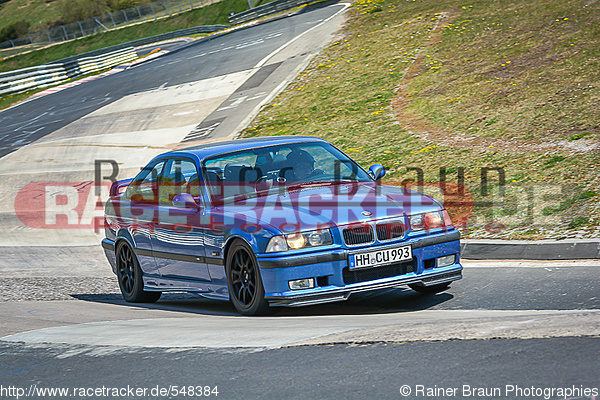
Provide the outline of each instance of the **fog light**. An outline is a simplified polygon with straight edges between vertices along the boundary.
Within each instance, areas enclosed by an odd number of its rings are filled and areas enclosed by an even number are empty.
[[[438,257],[437,260],[437,266],[438,268],[445,267],[451,265],[455,263],[455,255],[447,255],[449,256]]]
[[[315,287],[314,280],[313,278],[309,278],[307,279],[302,279],[289,281],[289,288],[292,290],[310,289]]]

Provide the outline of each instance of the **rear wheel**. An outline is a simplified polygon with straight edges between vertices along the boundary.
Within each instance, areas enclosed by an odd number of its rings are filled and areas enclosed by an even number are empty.
[[[230,299],[237,311],[243,315],[263,315],[269,313],[270,309],[268,303],[265,299],[265,293],[257,261],[253,251],[243,242],[238,240],[232,244],[227,254],[226,261],[226,271],[228,287]]]
[[[131,247],[126,242],[121,242],[118,246],[116,251],[117,263],[117,275],[120,289],[124,299],[128,302],[141,302],[152,303],[157,301],[161,296],[162,292],[152,292],[143,290],[143,285],[142,272],[138,260]]]
[[[445,290],[449,288],[450,284],[451,283],[445,283],[441,284],[428,286],[426,286],[422,284],[410,284],[409,287],[414,290],[421,293],[437,293]]]

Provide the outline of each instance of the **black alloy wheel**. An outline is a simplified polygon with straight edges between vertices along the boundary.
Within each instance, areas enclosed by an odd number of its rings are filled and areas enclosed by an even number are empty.
[[[117,258],[117,274],[119,286],[124,299],[128,302],[143,302],[152,303],[157,301],[161,296],[161,292],[144,291],[143,285],[142,272],[138,260],[131,247],[126,242],[120,242],[117,248],[116,256]]]
[[[226,269],[228,286],[231,301],[238,312],[244,315],[259,315],[268,313],[269,309],[268,302],[264,299],[265,293],[257,262],[253,252],[244,242],[237,240],[230,248],[227,255]]]

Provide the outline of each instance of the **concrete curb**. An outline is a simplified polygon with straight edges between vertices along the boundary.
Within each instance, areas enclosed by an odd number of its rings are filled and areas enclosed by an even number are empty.
[[[461,239],[461,256],[466,259],[481,260],[489,259],[504,260],[517,260],[521,259],[530,260],[569,260],[600,259],[600,240],[594,239],[539,240],[540,241],[498,240],[474,239]]]

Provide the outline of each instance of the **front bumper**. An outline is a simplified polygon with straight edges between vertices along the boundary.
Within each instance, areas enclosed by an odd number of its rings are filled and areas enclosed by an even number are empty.
[[[459,231],[448,232],[412,239],[399,243],[353,249],[339,249],[309,253],[303,255],[285,256],[257,255],[266,294],[265,297],[271,306],[301,306],[346,300],[352,293],[413,284],[429,286],[452,282],[462,278],[462,267],[459,261],[460,252]],[[381,270],[387,267],[364,268],[360,272],[361,278],[348,282],[350,276],[348,259],[350,254],[365,251],[371,251],[386,247],[400,246],[401,245],[412,245],[413,260],[405,265],[398,264],[398,270],[388,269],[382,275]],[[290,280],[302,279],[314,278],[316,285],[313,289],[290,290],[288,284]],[[434,261],[439,257],[455,254],[455,264],[437,268]]]

